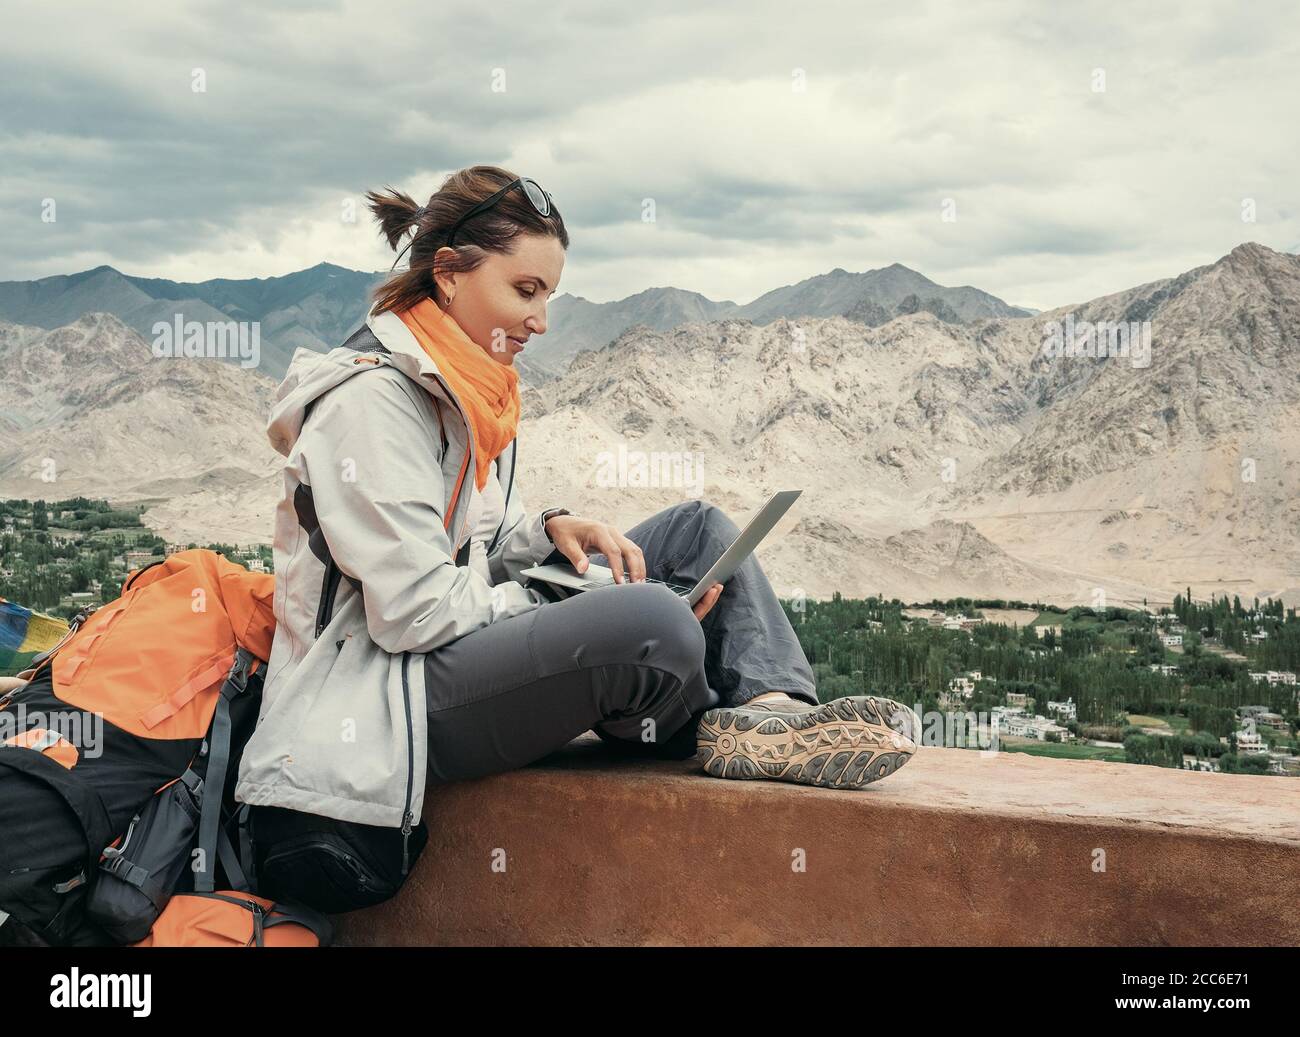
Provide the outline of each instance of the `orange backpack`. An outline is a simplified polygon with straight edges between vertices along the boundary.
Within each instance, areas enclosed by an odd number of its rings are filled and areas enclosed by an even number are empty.
[[[148,936],[134,945],[141,947],[223,946],[227,947],[270,946],[317,947],[328,940],[328,928],[322,929],[319,916],[301,908],[289,907],[244,891],[220,891],[208,893],[181,893],[173,896],[154,924]]]
[[[168,934],[193,924],[193,942],[204,942],[202,932],[233,929],[210,925],[213,912],[230,909],[246,917],[253,936],[282,917],[267,900],[256,914],[231,838],[240,821],[232,795],[239,751],[256,723],[262,681],[274,634],[274,576],[249,572],[210,549],[183,550],[130,574],[117,600],[79,613],[64,640],[34,661],[27,683],[0,699],[0,907],[47,942],[65,945],[171,942],[173,936],[149,933],[156,920]],[[210,899],[197,914],[186,903],[168,911],[173,894],[215,894],[218,864],[237,906]]]

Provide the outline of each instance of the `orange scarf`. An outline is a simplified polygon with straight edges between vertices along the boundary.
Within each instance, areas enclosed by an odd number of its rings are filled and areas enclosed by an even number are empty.
[[[475,446],[477,488],[481,491],[486,484],[492,462],[516,436],[521,407],[517,373],[511,365],[496,362],[464,332],[457,322],[427,296],[414,306],[398,315],[437,366],[466,411]]]

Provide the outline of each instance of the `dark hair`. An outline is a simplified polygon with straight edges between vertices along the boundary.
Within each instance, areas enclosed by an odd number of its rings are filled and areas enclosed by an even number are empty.
[[[446,243],[451,229],[466,212],[513,180],[517,175],[500,167],[479,164],[450,174],[421,209],[410,196],[389,186],[383,192],[369,191],[365,194],[369,208],[380,224],[380,232],[393,250],[414,225],[415,235],[409,251],[409,268],[388,279],[374,291],[375,313],[405,310],[435,293],[435,273],[473,271],[485,261],[488,253],[512,254],[514,239],[525,232],[556,237],[567,251],[570,239],[558,210],[552,205],[549,217],[542,217],[520,189],[509,191],[491,208],[474,216],[457,230],[454,256],[435,263],[435,255]]]

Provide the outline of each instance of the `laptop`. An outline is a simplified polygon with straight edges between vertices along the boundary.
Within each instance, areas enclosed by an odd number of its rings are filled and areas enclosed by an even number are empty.
[[[693,607],[714,583],[725,583],[783,516],[803,491],[797,489],[774,493],[720,557],[697,583],[655,580],[647,576],[645,583],[662,583]],[[587,572],[579,574],[567,560],[560,563],[554,563],[523,569],[521,575],[576,591],[584,591],[615,584],[610,567],[590,563]]]

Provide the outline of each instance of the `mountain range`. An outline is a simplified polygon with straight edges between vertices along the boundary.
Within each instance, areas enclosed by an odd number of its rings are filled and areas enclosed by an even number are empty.
[[[92,313],[109,313],[150,341],[156,322],[171,324],[179,313],[185,321],[237,321],[260,322],[261,371],[278,381],[286,370],[294,351],[300,346],[322,352],[339,344],[360,324],[368,310],[368,291],[383,278],[384,274],[358,272],[325,263],[284,276],[261,279],[215,279],[195,284],[126,275],[107,265],[79,273],[26,281],[0,282],[0,320],[47,329],[59,328]]]
[[[548,334],[530,343],[529,351],[515,362],[535,385],[562,376],[578,353],[601,348],[626,331],[640,326],[650,331],[668,331],[686,324],[728,319],[748,321],[761,327],[776,320],[847,315],[863,324],[878,325],[900,314],[925,309],[958,323],[999,316],[1029,316],[1032,311],[1010,305],[974,287],[947,288],[898,263],[882,268],[854,274],[839,268],[765,293],[744,306],[730,301],[714,301],[697,293],[669,287],[651,288],[614,302],[594,303],[574,295],[559,296],[548,310]]]
[[[838,271],[794,286],[772,304],[803,312],[763,320],[714,311],[708,299],[672,289],[651,289],[625,309],[591,309],[574,327],[639,317],[606,342],[574,352],[559,375],[525,381],[517,483],[530,510],[557,504],[626,528],[675,501],[701,494],[742,523],[775,490],[800,487],[805,493],[759,551],[760,562],[782,594],[878,593],[914,600],[962,595],[1091,604],[1168,601],[1178,590],[1300,598],[1300,257],[1251,243],[1196,269],[1079,304],[1031,314],[973,290],[926,288],[895,266],[857,276]],[[0,496],[53,498],[81,494],[152,503],[144,519],[171,540],[267,540],[280,487],[278,463],[263,430],[275,382],[264,374],[215,361],[155,358],[141,334],[116,316],[97,312],[53,330],[0,323]],[[1060,355],[1047,348],[1050,330],[1105,321],[1146,331],[1147,356]],[[649,325],[656,305],[698,317],[660,329]],[[880,290],[860,293],[835,287],[847,277]],[[40,480],[51,465],[60,474],[52,485]]]
[[[369,309],[370,290],[386,276],[324,264],[280,277],[188,283],[126,275],[109,266],[31,281],[0,282],[0,320],[48,329],[64,326],[89,313],[110,313],[149,340],[156,323],[172,324],[179,313],[184,321],[258,321],[261,372],[279,381],[297,347],[323,352],[339,344],[361,323]],[[1029,313],[971,287],[946,288],[897,263],[879,270],[851,274],[840,268],[766,293],[743,307],[671,287],[648,289],[617,301],[597,304],[570,294],[559,295],[548,307],[548,328],[515,363],[526,381],[537,384],[562,375],[576,354],[603,346],[638,323],[654,330],[668,330],[686,323],[726,318],[746,319],[762,325],[777,319],[852,313],[864,323],[881,324],[896,314],[926,309],[954,322]]]

